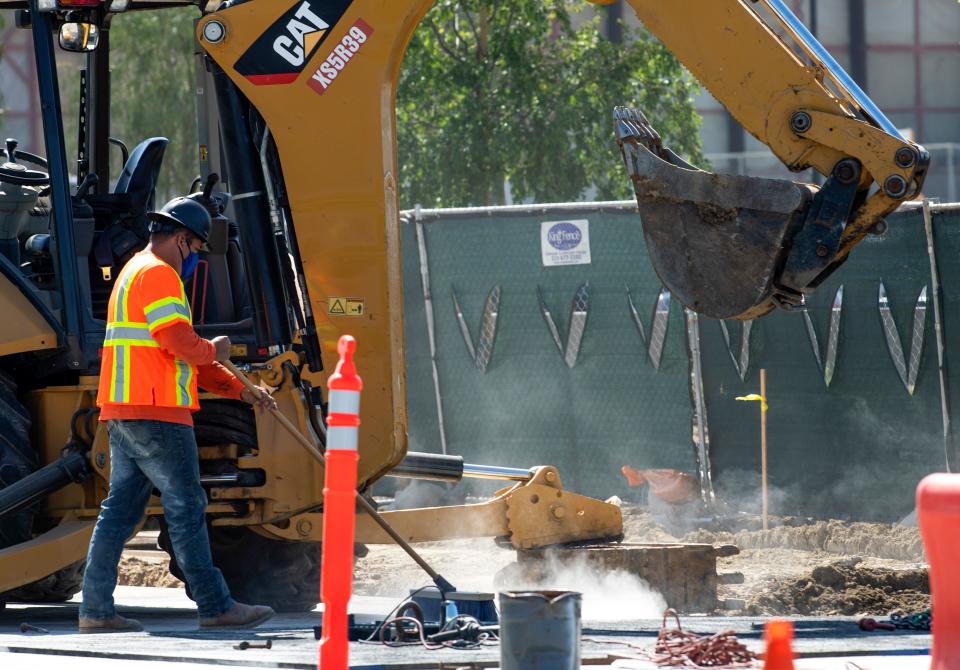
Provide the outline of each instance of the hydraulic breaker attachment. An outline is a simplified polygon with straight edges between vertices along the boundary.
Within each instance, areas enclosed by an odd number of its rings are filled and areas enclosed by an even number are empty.
[[[404,538],[411,543],[428,542],[459,538],[494,537],[503,545],[522,550],[541,548],[546,546],[619,541],[623,536],[622,514],[618,506],[564,490],[557,469],[551,466],[538,466],[525,471],[504,467],[498,475],[491,466],[468,466],[484,469],[485,474],[473,475],[515,481],[512,485],[498,491],[493,499],[475,504],[381,512],[382,517]],[[319,540],[322,536],[323,515],[318,511],[293,516],[287,524],[262,526],[259,531],[287,540]],[[390,544],[393,540],[365,514],[357,513],[355,541],[367,544]],[[227,525],[233,522],[229,519],[214,520],[214,525]]]

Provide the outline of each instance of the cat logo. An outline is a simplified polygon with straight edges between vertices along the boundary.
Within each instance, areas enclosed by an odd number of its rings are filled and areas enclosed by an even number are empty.
[[[254,85],[268,85],[289,84],[295,81],[311,57],[325,40],[351,4],[353,0],[299,0],[274,22],[235,63],[235,70]]]
[[[302,66],[305,60],[305,50],[311,53],[330,26],[312,11],[308,2],[303,2],[296,10],[293,18],[287,22],[286,30],[288,34],[279,35],[274,41],[273,46],[274,51],[295,67]]]

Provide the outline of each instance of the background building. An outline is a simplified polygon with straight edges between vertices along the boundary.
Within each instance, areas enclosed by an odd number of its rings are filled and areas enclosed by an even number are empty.
[[[6,21],[0,29],[0,134],[3,138],[12,137],[19,140],[21,149],[44,156],[40,105],[36,90],[36,71],[30,31],[14,28],[12,12],[4,12]]]
[[[786,0],[794,12],[885,113],[908,137],[923,144],[931,152],[933,164],[926,183],[926,195],[956,202],[960,196],[960,39],[960,4],[955,0]],[[704,91],[696,103],[703,120],[702,134],[704,150],[714,170],[758,176],[786,176],[790,174],[765,146],[746,132],[708,92]],[[631,25],[639,25],[631,9],[623,0],[604,8],[604,28],[611,39],[618,39],[621,32],[616,25],[621,18]]]

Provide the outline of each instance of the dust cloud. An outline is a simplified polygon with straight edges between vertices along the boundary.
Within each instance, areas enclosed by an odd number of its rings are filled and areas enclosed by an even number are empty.
[[[536,574],[520,569],[506,569],[497,576],[495,584],[498,591],[562,590],[582,593],[582,619],[592,621],[614,621],[656,618],[661,616],[667,605],[663,597],[640,578],[621,570],[598,570],[596,566],[591,566],[583,556],[573,560],[561,560],[554,554],[548,552],[543,562],[537,565]]]

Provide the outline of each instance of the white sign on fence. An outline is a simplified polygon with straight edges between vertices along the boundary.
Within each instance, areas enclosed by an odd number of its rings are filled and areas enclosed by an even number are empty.
[[[549,266],[587,264],[591,263],[588,220],[577,220],[542,222],[541,227],[541,247],[543,266]]]

